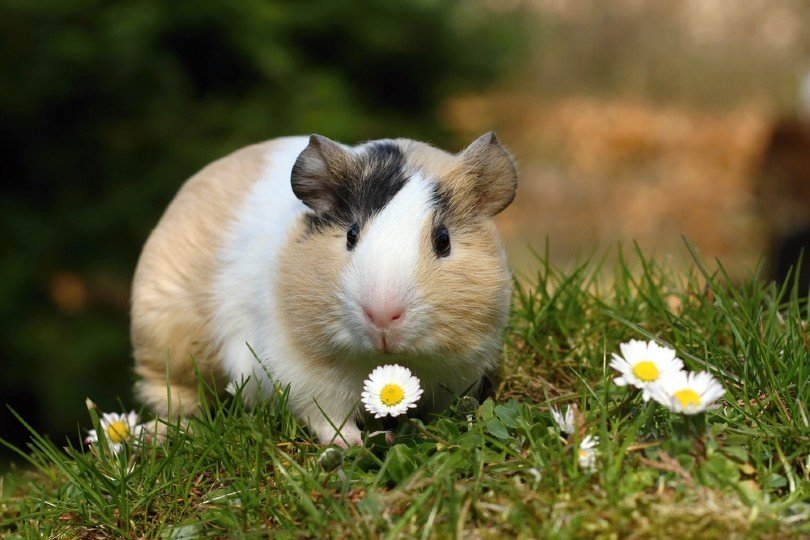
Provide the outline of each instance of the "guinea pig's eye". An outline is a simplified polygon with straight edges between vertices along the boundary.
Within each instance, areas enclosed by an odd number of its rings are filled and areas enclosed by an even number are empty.
[[[354,223],[348,228],[346,239],[347,237],[346,245],[348,250],[352,250],[355,246],[358,240],[360,228],[358,223]]]
[[[451,246],[449,233],[446,227],[440,226],[433,230],[433,246],[437,257],[441,258],[449,255]]]

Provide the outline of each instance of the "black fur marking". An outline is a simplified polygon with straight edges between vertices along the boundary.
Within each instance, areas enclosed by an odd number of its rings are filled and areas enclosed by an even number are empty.
[[[437,210],[437,215],[448,215],[451,211],[451,203],[450,196],[446,191],[442,189],[441,184],[437,182],[433,187],[433,197],[432,195],[433,202]]]
[[[442,189],[441,183],[437,182],[433,185],[433,195],[432,200],[434,208],[436,208],[436,212],[434,220],[434,223],[438,225],[452,214],[452,205],[450,202],[450,195],[446,189]]]
[[[384,208],[401,189],[409,179],[405,171],[405,159],[401,149],[395,144],[388,141],[369,144],[361,153],[345,163],[343,167],[330,169],[331,185],[336,203],[329,211],[319,215],[311,212],[306,215],[307,232],[312,233],[330,226],[339,226],[347,228],[357,222],[361,227],[374,215]]]
[[[436,210],[434,214],[433,223],[434,228],[441,226],[445,226],[450,229],[454,229],[463,226],[466,217],[463,212],[459,212],[454,204],[449,191],[440,183],[435,183],[433,190],[432,202]]]

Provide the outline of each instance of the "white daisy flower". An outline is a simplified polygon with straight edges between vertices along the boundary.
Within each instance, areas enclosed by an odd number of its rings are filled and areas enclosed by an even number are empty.
[[[599,443],[599,437],[597,436],[586,435],[581,441],[577,450],[577,460],[580,467],[589,472],[596,472],[596,461],[599,455],[598,445]]]
[[[702,412],[725,394],[725,390],[719,382],[708,372],[702,371],[689,373],[683,372],[677,373],[650,386],[649,390],[653,398],[671,411],[690,415]]]
[[[361,395],[361,400],[364,404],[366,409],[378,418],[388,415],[394,417],[405,413],[407,409],[416,407],[416,403],[423,393],[419,379],[413,375],[409,369],[398,365],[386,365],[375,368],[364,383],[364,390]]]
[[[117,454],[124,447],[125,443],[140,433],[142,427],[138,425],[139,417],[133,410],[129,414],[108,413],[104,413],[100,419],[100,426],[113,453]],[[99,442],[98,433],[94,430],[89,430],[88,435],[85,440],[85,444],[94,444]]]
[[[669,348],[660,346],[653,341],[646,342],[638,340],[630,340],[629,342],[620,344],[621,356],[614,353],[610,366],[620,372],[621,376],[614,379],[614,383],[620,386],[631,385],[642,390],[642,397],[645,402],[650,399],[649,385],[667,378],[673,374],[683,372],[683,362],[676,357],[675,351]]]
[[[554,421],[555,421],[561,431],[562,432],[568,435],[573,435],[575,431],[575,423],[574,410],[572,406],[568,405],[564,416],[557,408],[552,406],[550,410]]]

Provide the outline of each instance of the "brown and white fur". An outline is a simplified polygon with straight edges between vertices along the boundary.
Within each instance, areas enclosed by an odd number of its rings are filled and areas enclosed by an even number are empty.
[[[373,141],[355,146],[342,145],[320,136],[282,138],[247,147],[208,166],[185,183],[146,242],[135,273],[132,296],[132,335],[139,397],[158,414],[169,417],[193,415],[199,408],[197,371],[219,392],[230,382],[246,382],[244,396],[249,402],[260,399],[277,384],[290,387],[290,409],[323,443],[361,444],[359,398],[364,380],[375,366],[396,363],[411,368],[425,389],[419,408],[440,411],[452,398],[497,369],[503,329],[507,321],[512,280],[492,217],[511,204],[518,183],[514,163],[493,133],[487,133],[455,156],[420,142],[405,139]],[[344,425],[339,435],[332,426]]]

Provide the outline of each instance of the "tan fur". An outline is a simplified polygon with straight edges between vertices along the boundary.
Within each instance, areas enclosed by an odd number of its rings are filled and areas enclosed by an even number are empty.
[[[481,169],[470,162],[468,153],[481,139],[455,156],[418,141],[401,141],[408,163],[415,169],[438,181],[443,191],[449,195],[450,214],[443,216],[449,223],[456,223],[452,240],[453,256],[437,264],[431,248],[430,229],[423,232],[425,238],[420,259],[418,282],[424,285],[422,292],[435,317],[433,322],[435,334],[439,337],[443,353],[455,356],[469,356],[477,352],[491,355],[493,347],[491,329],[504,326],[503,305],[511,292],[511,275],[506,271],[501,242],[493,222],[488,214],[479,212],[480,200],[476,194],[477,175],[481,175]],[[511,202],[514,193],[504,196]],[[505,174],[502,167],[497,174]],[[493,366],[484,366],[486,371]]]
[[[419,267],[419,281],[424,300],[433,315],[432,332],[437,339],[441,353],[453,357],[473,357],[478,355],[486,357],[486,365],[480,366],[480,375],[494,367],[496,349],[500,347],[499,336],[492,336],[492,328],[502,328],[506,323],[504,305],[508,300],[511,289],[511,274],[506,270],[500,243],[493,222],[489,221],[457,234],[453,238],[453,256],[436,265],[430,241],[430,231],[426,231]]]
[[[445,178],[452,173],[458,168],[460,163],[458,157],[428,144],[422,142],[406,139],[398,139],[394,141],[404,150],[407,164],[415,170],[420,170],[427,174],[430,178]]]
[[[338,280],[339,272],[348,256],[345,246],[345,231],[332,229],[316,234],[308,234],[302,221],[290,232],[290,239],[286,244],[280,256],[278,297],[285,299],[281,313],[286,326],[296,344],[305,354],[315,372],[332,361],[331,346],[327,341],[313,338],[325,334],[328,326],[342,317],[340,306],[334,294],[335,284]]]
[[[433,178],[439,180],[449,198],[459,222],[464,222],[482,214],[486,217],[491,217],[499,213],[511,203],[516,193],[517,181],[517,174],[514,161],[509,153],[499,142],[494,133],[490,132],[482,136],[471,144],[463,151],[453,155],[421,142],[403,139],[397,141],[405,151],[408,164],[415,170],[421,170]]]
[[[440,180],[445,192],[450,195],[450,200],[455,208],[454,214],[462,219],[467,215],[475,215],[475,197],[472,193],[474,185],[462,160],[459,155],[453,155],[421,142],[408,140],[398,141],[406,152],[406,161],[412,169],[424,172],[428,177]]]
[[[417,281],[425,287],[420,290],[435,317],[433,329],[439,337],[439,353],[451,356],[462,356],[484,351],[489,344],[484,343],[492,328],[503,326],[502,309],[504,296],[511,288],[509,272],[505,272],[500,240],[492,220],[488,219],[453,238],[454,256],[437,266],[431,246],[431,228],[424,229]],[[350,255],[343,247],[344,230],[330,229],[321,234],[307,234],[302,223],[298,223],[280,258],[279,279],[279,296],[285,299],[282,309],[285,324],[300,349],[305,352],[314,374],[334,361],[331,345],[326,341],[312,338],[328,334],[328,327],[342,317],[341,307],[333,292],[341,269]]]
[[[308,234],[303,220],[299,220],[293,228],[279,258],[278,285],[277,297],[284,299],[280,307],[280,322],[292,339],[297,349],[301,351],[299,367],[310,381],[345,379],[348,371],[354,368],[365,374],[369,371],[358,363],[343,365],[339,362],[331,343],[324,336],[328,335],[330,326],[344,317],[340,304],[335,294],[335,285],[348,253],[345,248],[345,230],[330,229],[314,234]],[[323,437],[323,433],[333,433],[328,426],[323,426],[323,415],[339,425],[348,416],[359,415],[359,409],[347,410],[342,407],[345,402],[355,403],[353,396],[359,395],[361,387],[351,389],[351,396],[322,393],[317,400],[317,407],[293,390],[290,394],[290,405],[303,422],[312,428],[324,440],[330,440],[331,434]],[[350,431],[344,430],[343,436],[351,440]],[[341,389],[347,393],[350,387],[342,385]],[[342,438],[334,441],[342,446]],[[354,427],[354,420],[350,420],[350,427]]]
[[[158,414],[178,416],[194,413],[198,406],[198,384],[195,372],[195,363],[201,374],[217,389],[223,385],[216,347],[211,341],[210,323],[213,312],[209,299],[211,283],[218,268],[217,253],[240,201],[248,194],[250,185],[258,179],[265,164],[265,155],[275,142],[271,141],[247,147],[209,165],[186,182],[168,208],[145,245],[136,269],[132,288],[131,335],[137,373],[141,378],[136,387],[138,396]]]
[[[428,225],[423,231],[417,281],[427,310],[431,315],[431,334],[435,339],[437,348],[429,353],[438,360],[433,364],[449,363],[444,367],[436,364],[435,369],[459,379],[459,368],[452,359],[480,358],[480,365],[462,367],[471,381],[496,368],[501,335],[491,330],[504,327],[511,290],[511,275],[507,269],[501,243],[492,218],[478,210],[479,201],[475,191],[480,170],[470,166],[463,153],[454,155],[417,141],[399,139],[394,142],[402,148],[410,171],[438,181],[449,197],[450,212],[442,217],[455,224],[452,242],[453,256],[438,263],[431,242],[432,227]],[[333,291],[341,271],[352,255],[345,248],[345,229],[329,228],[315,234],[308,233],[300,222],[282,252],[278,296],[286,299],[282,309],[284,324],[301,350],[305,352],[313,377],[323,377],[329,370],[336,369],[335,353],[329,341],[315,337],[328,335],[330,325],[343,317],[340,304]]]
[[[214,310],[211,287],[222,269],[218,257],[237,211],[262,173],[273,166],[266,158],[276,143],[271,141],[243,149],[210,165],[185,183],[146,244],[134,276],[132,302],[132,338],[137,373],[141,378],[135,389],[143,401],[159,414],[177,416],[193,414],[199,407],[195,367],[216,393],[226,385],[218,344],[212,341]],[[443,206],[435,219],[442,221],[424,226],[416,280],[429,322],[430,350],[407,350],[402,363],[414,362],[441,376],[434,379],[458,393],[497,367],[501,331],[507,320],[511,278],[492,217],[512,200],[516,181],[512,160],[492,134],[487,134],[456,156],[417,141],[395,140],[404,152],[407,168],[437,182]],[[311,428],[314,414],[310,394],[295,391],[315,380],[348,380],[360,384],[371,367],[363,362],[379,363],[379,356],[356,352],[347,364],[328,339],[345,316],[335,289],[352,254],[346,249],[346,228],[327,224],[314,231],[303,217],[295,222],[279,253],[277,274],[273,276],[284,335],[290,336],[299,354],[296,366],[305,373],[291,389],[291,403]],[[329,418],[345,418],[345,405],[355,403],[360,390],[349,383],[335,386],[318,403]],[[304,152],[321,152],[331,168],[340,168],[346,179],[364,176],[350,169],[364,162],[345,159],[336,144],[316,138]],[[309,182],[324,174],[320,169],[306,169],[320,160],[298,160],[305,168],[293,173],[293,190],[318,195],[318,186]],[[442,224],[452,230],[452,256],[438,260],[432,246],[433,227]],[[310,208],[328,208],[330,201],[309,198]],[[329,426],[314,426],[321,440],[329,441]]]

